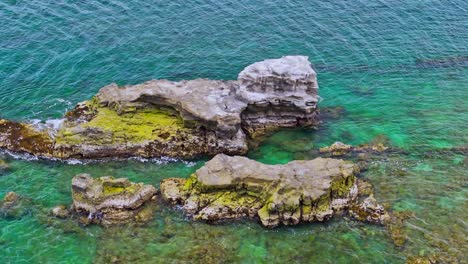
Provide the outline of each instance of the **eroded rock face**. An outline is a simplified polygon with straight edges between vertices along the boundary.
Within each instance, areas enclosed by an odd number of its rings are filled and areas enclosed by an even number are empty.
[[[273,227],[280,225],[294,225],[302,222],[325,221],[338,213],[346,211],[357,202],[358,192],[356,175],[359,169],[353,164],[342,160],[326,158],[319,158],[308,161],[295,161],[282,165],[267,165],[239,156],[232,157],[221,154],[216,156],[197,171],[188,179],[166,179],[162,181],[161,186],[162,197],[170,203],[182,205],[184,212],[193,218],[213,222],[226,219],[232,219],[244,217],[259,219],[264,226]]]
[[[72,181],[73,210],[80,216],[79,218],[82,223],[87,224],[92,223],[105,225],[122,224],[131,222],[138,223],[146,222],[151,219],[153,212],[152,205],[156,191],[156,187],[149,185],[145,185],[141,183],[133,183],[125,178],[116,179],[110,176],[93,179],[89,174],[81,174],[74,177]]]
[[[219,153],[234,154],[245,154],[248,149],[246,141],[248,137],[255,138],[280,127],[313,126],[318,124],[317,115],[318,87],[315,73],[306,56],[287,56],[283,58],[259,62],[247,67],[240,73],[237,81],[220,81],[203,79],[175,82],[164,80],[155,80],[132,86],[119,87],[114,84],[102,88],[92,100],[81,103],[65,115],[64,120],[32,125],[0,120],[0,147],[15,151],[22,151],[46,157],[65,158],[93,158],[138,156],[145,157],[157,157],[164,156],[190,158],[200,155],[214,155]]]
[[[248,103],[247,108],[242,112],[241,116],[243,128],[248,132],[251,137],[260,136],[279,127],[313,126],[318,123],[316,110],[318,99],[318,85],[315,71],[311,68],[307,57],[301,56],[287,56],[280,59],[271,59],[256,63],[247,67],[240,73],[238,78],[239,86],[237,94]]]

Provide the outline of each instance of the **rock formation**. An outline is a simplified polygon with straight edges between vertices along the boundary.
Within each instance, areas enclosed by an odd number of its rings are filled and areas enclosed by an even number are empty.
[[[233,219],[245,217],[254,219],[259,218],[263,226],[272,227],[280,225],[294,225],[302,222],[325,221],[340,212],[344,212],[357,203],[358,191],[356,175],[358,171],[358,167],[351,163],[336,159],[322,158],[306,161],[293,161],[284,165],[267,165],[239,156],[231,157],[220,153],[194,173],[190,178],[186,179],[175,178],[163,180],[161,184],[161,192],[163,199],[173,204],[180,204],[186,214],[195,218],[212,222],[227,219]],[[369,211],[362,210],[363,221],[379,222],[376,217],[367,218],[364,213]],[[384,210],[377,213],[384,215]]]
[[[152,202],[156,193],[156,188],[151,185],[145,185],[141,183],[131,183],[128,179],[124,178],[115,179],[108,176],[95,179],[87,174],[81,174],[74,177],[72,181],[73,210],[77,213],[81,222],[85,224],[93,223],[105,225],[122,224],[132,222],[145,222],[151,219],[153,213]]]
[[[137,156],[148,157],[164,156],[190,158],[199,155],[214,155],[219,153],[234,154],[245,154],[247,150],[247,138],[256,138],[280,127],[313,126],[318,125],[317,114],[318,88],[316,76],[306,56],[287,56],[279,59],[266,60],[246,67],[240,74],[237,81],[221,81],[202,79],[174,82],[166,80],[155,80],[132,86],[119,87],[115,84],[103,87],[93,99],[79,104],[65,115],[65,119],[60,122],[51,122],[33,125],[0,120],[0,148],[31,153],[40,156],[60,158],[92,158]]]

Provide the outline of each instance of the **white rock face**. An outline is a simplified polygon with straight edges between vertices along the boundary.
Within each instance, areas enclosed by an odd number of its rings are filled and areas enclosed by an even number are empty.
[[[318,99],[318,86],[316,74],[306,56],[286,56],[279,59],[271,59],[255,63],[245,68],[239,75],[238,79],[239,87],[237,93],[240,98],[248,103],[247,109],[242,113],[241,117],[244,129],[252,135],[265,133],[276,127],[312,126],[317,124],[316,111]]]
[[[315,72],[312,68],[307,56],[286,56],[279,59],[270,59],[255,63],[247,67],[239,74],[238,79],[240,82],[241,89],[246,88],[246,90],[253,92],[265,93],[286,92],[303,92],[312,94],[317,92],[318,86]],[[282,80],[282,79],[291,81],[290,85],[286,85],[283,83],[278,83],[275,81]]]

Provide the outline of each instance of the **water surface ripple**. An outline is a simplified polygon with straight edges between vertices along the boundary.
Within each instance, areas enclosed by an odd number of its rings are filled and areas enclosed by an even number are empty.
[[[111,262],[166,263],[182,262],[305,263],[404,263],[408,256],[429,256],[435,254],[460,263],[467,263],[467,206],[468,84],[468,2],[463,0],[295,1],[244,0],[144,1],[93,0],[89,1],[3,0],[0,6],[0,117],[18,120],[57,118],[78,102],[88,99],[103,86],[113,82],[123,85],[164,78],[175,80],[199,78],[234,79],[242,68],[256,61],[292,54],[308,55],[318,73],[322,109],[337,109],[334,118],[327,119],[319,130],[291,130],[278,132],[249,153],[250,157],[272,164],[316,157],[316,149],[339,140],[353,145],[368,142],[376,137],[385,138],[398,152],[375,158],[369,170],[361,175],[374,183],[378,198],[397,212],[411,212],[415,215],[406,221],[404,227],[408,240],[404,247],[395,247],[384,228],[338,219],[326,224],[315,224],[266,230],[255,223],[237,222],[214,226],[190,222],[178,211],[160,208],[156,219],[144,228],[128,227],[105,229],[46,222],[33,210],[18,218],[0,218],[0,256],[3,263],[107,263]],[[58,204],[70,204],[70,181],[74,174],[85,172],[98,176],[111,175],[157,185],[161,179],[169,177],[186,177],[204,163],[138,161],[74,164],[36,160],[14,159],[7,155],[0,154],[13,168],[0,172],[0,198],[10,190],[31,198],[44,210]]]

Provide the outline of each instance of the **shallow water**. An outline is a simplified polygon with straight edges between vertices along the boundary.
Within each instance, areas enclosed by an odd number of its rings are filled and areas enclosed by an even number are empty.
[[[398,152],[375,157],[369,169],[360,176],[374,183],[377,198],[396,211],[412,211],[414,216],[405,221],[404,229],[409,239],[403,247],[396,247],[384,227],[367,225],[339,218],[325,224],[313,224],[267,230],[255,223],[239,221],[216,226],[191,222],[179,211],[160,207],[154,221],[144,227],[103,228],[44,223],[34,211],[18,219],[0,218],[0,255],[3,263],[107,263],[113,261],[130,262],[234,262],[253,263],[281,262],[310,263],[404,263],[408,256],[427,256],[435,254],[466,264],[468,230],[466,222],[468,166],[466,148],[468,141],[468,45],[468,3],[464,1],[335,1],[331,3],[303,1],[194,1],[157,1],[153,4],[129,1],[89,1],[80,4],[67,1],[0,1],[0,117],[18,120],[57,118],[79,101],[89,99],[101,87],[112,82],[132,84],[155,78],[167,78],[173,80],[198,78],[233,79],[243,67],[256,61],[291,54],[308,55],[318,73],[322,109],[342,109],[327,117],[319,130],[297,129],[277,132],[248,154],[252,158],[270,164],[285,163],[294,159],[309,159],[317,156],[317,149],[338,140],[350,144],[366,143],[383,134]],[[10,190],[31,198],[42,208],[71,203],[70,182],[75,174],[86,172],[96,176],[111,175],[157,185],[161,179],[169,177],[186,177],[205,161],[159,163],[155,160],[145,162],[133,161],[79,164],[18,159],[1,154],[13,168],[0,172],[0,198]]]

